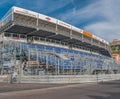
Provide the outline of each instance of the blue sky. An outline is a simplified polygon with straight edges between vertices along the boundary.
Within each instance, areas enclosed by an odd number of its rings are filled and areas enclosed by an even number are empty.
[[[12,6],[16,6],[31,10],[56,18],[66,22],[79,28],[82,29],[86,30],[93,34],[102,38],[108,41],[112,41],[114,39],[120,39],[120,0],[0,0],[0,19]]]

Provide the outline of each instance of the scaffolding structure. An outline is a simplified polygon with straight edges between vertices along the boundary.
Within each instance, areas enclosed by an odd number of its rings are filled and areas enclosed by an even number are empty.
[[[16,7],[12,7],[6,14],[2,19],[0,22],[0,75],[10,75],[14,73],[19,75],[19,81],[22,81],[20,80],[22,76],[28,76],[33,75],[31,76],[40,75],[62,75],[66,77],[66,75],[86,75],[107,74],[119,74],[120,72],[120,63],[114,60],[111,56],[110,47],[108,42],[85,31],[77,28],[71,25],[59,20],[34,12],[24,9]]]
[[[22,75],[76,75],[95,74],[102,73],[107,74],[111,73],[115,74],[120,72],[120,64],[111,58],[105,56],[99,55],[94,54],[96,53],[89,53],[78,51],[67,49],[66,50],[62,48],[54,47],[43,45],[23,43],[22,42],[8,41],[4,40],[6,41],[2,41],[0,45],[1,58],[0,67],[1,74],[10,74],[8,73],[12,70],[15,71],[19,74],[20,73],[22,73]]]

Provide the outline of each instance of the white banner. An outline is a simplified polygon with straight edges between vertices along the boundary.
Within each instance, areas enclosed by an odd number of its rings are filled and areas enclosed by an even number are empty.
[[[13,6],[13,11],[16,13],[18,13],[26,15],[33,17],[36,17],[37,19],[38,13],[28,10],[22,8],[14,7]]]
[[[71,29],[71,25],[62,21],[58,20],[58,25],[60,25],[67,28]]]
[[[57,23],[57,19],[51,17],[41,14],[39,14],[39,19],[43,20],[57,24],[55,23]]]
[[[83,33],[83,30],[79,29],[79,28],[72,26],[72,30],[77,31],[75,32]]]

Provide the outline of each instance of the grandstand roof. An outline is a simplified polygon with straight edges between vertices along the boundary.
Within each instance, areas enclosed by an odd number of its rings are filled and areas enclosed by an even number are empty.
[[[21,8],[17,7],[12,7],[12,9],[13,10],[10,9],[6,15],[2,18],[2,22],[0,22],[3,26],[4,24],[4,22],[3,22],[7,16],[8,15],[9,15],[11,11],[13,11],[13,13],[18,13],[26,16],[26,15],[30,17],[38,18],[42,20],[46,21],[50,23],[57,24],[61,26],[66,28],[71,29],[78,32],[90,37],[94,38],[104,43],[108,43],[107,44],[109,43],[103,39],[101,39],[101,38],[94,35],[90,33],[78,28],[67,23],[51,17],[49,16],[48,16],[35,12]],[[20,33],[26,33],[27,32],[28,33],[32,31],[33,31],[35,30],[31,28],[27,28],[20,26],[22,27],[16,26],[14,26],[9,29],[7,30],[12,32],[13,32],[13,31],[18,29],[21,30]],[[19,31],[14,31],[17,32]],[[38,33],[37,31],[36,34]]]
[[[88,48],[91,48],[96,50],[100,50],[102,54],[104,52],[108,54],[108,47],[109,43],[106,41],[88,32],[73,26],[69,24],[54,18],[38,13],[32,11],[17,7],[12,7],[2,19],[0,23],[0,30],[1,32],[10,33],[24,34],[30,36],[36,36],[45,37],[51,39],[59,40],[61,41],[68,42],[70,44],[74,44],[84,46]],[[94,39],[100,43],[104,45],[104,46],[92,43],[92,39]],[[89,40],[87,41],[86,42],[84,38],[83,40],[83,36]]]

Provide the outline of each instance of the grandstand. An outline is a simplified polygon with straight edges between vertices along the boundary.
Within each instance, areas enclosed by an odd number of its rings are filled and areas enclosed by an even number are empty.
[[[74,75],[95,74],[102,73],[106,74],[113,73],[119,73],[120,71],[119,67],[120,65],[119,63],[112,59],[110,49],[109,43],[106,41],[88,32],[73,26],[69,24],[54,18],[38,13],[21,8],[17,7],[12,7],[1,20],[0,23],[0,73],[2,74],[9,73],[9,71],[17,71],[17,72],[22,74],[23,75]]]

